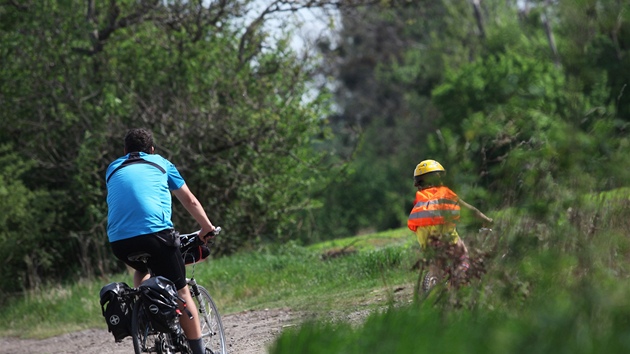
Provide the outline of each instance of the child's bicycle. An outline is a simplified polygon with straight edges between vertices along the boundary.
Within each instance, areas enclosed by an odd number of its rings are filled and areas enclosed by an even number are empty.
[[[102,309],[110,329],[118,343],[121,339],[131,334],[135,354],[150,353],[168,354],[175,353],[190,354],[191,351],[178,319],[181,316],[194,316],[187,310],[184,302],[184,314],[180,311],[177,305],[177,300],[183,301],[177,294],[173,283],[163,277],[155,277],[149,268],[151,277],[136,288],[132,288],[123,283],[111,283],[101,289],[101,306],[105,304],[104,298],[110,300],[108,306],[115,307],[117,311],[115,315],[106,315],[106,310]],[[221,319],[217,307],[207,289],[197,283],[194,277],[194,266],[196,262],[207,256],[207,250],[199,237],[199,231],[192,233],[179,235],[181,252],[187,264],[193,264],[193,269],[191,277],[186,279],[193,299],[198,310],[197,318],[200,322],[202,337],[207,353],[218,354],[227,354],[225,335]],[[147,253],[141,253],[128,256],[131,261],[140,261],[146,264],[151,255]],[[114,316],[118,322],[123,322],[124,317],[130,317],[131,328],[115,328],[118,323],[113,323]],[[216,237],[222,228],[217,227],[214,233]],[[117,298],[116,304],[112,305],[113,298]],[[108,297],[107,292],[114,294]]]
[[[453,247],[436,239],[430,239],[432,254],[422,267],[420,271],[419,283],[419,287],[424,294],[428,294],[438,283],[443,282],[444,286],[457,288],[468,283],[471,277],[478,276],[485,270],[478,269],[477,262],[472,258],[468,260],[470,269],[462,269],[459,267],[458,256],[454,254]],[[492,233],[492,229],[486,227],[479,229],[479,234],[483,236]]]

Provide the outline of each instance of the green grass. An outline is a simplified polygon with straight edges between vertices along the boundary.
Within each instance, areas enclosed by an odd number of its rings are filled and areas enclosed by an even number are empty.
[[[81,281],[75,284],[64,286],[57,285],[48,287],[45,291],[32,291],[21,297],[9,300],[0,311],[0,336],[16,336],[34,338],[43,338],[64,333],[91,328],[100,327],[105,328],[101,313],[98,294],[102,285],[96,281]]]
[[[340,301],[350,303],[362,294],[384,286],[383,276],[393,284],[409,280],[409,270],[415,256],[414,251],[409,247],[391,246],[378,249],[368,249],[345,256],[325,260],[323,256],[330,249],[323,247],[306,248],[289,244],[272,251],[249,253],[214,261],[210,265],[210,274],[201,280],[204,284],[208,284],[223,307],[230,311],[236,311],[269,307],[282,307],[286,306],[299,310],[323,309],[340,305],[339,292],[357,293]]]
[[[418,256],[413,237],[408,231],[401,229],[377,234],[353,237],[306,247],[289,244],[253,252],[243,253],[229,257],[209,260],[195,266],[194,277],[210,291],[224,315],[244,310],[287,307],[318,313],[330,310],[351,311],[359,307],[363,308],[374,292],[390,292],[393,287],[401,283],[413,283],[416,279],[410,268]],[[101,312],[99,301],[100,288],[110,282],[122,281],[132,284],[131,274],[123,273],[96,280],[84,280],[66,286],[55,285],[6,301],[0,311],[0,336],[17,336],[31,338],[42,338],[88,328],[106,328]],[[349,245],[356,251],[337,258],[326,258],[326,254]],[[194,268],[188,266],[189,277]]]

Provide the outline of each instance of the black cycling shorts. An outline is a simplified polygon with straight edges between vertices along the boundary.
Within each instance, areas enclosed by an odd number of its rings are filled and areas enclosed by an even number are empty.
[[[155,276],[163,276],[172,281],[178,290],[186,286],[186,273],[184,261],[178,246],[168,245],[163,240],[172,237],[172,229],[167,229],[160,232],[138,236],[113,242],[110,244],[114,254],[117,258],[138,271],[147,272],[147,264]],[[145,252],[151,255],[146,265],[141,262],[135,262],[129,261],[128,256],[140,252]]]

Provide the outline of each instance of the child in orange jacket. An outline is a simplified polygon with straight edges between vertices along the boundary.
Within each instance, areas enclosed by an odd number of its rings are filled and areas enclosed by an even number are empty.
[[[418,189],[413,207],[408,218],[408,228],[416,234],[420,247],[426,251],[428,246],[434,250],[445,249],[454,264],[454,268],[461,274],[469,268],[468,251],[464,243],[459,236],[456,227],[460,217],[460,207],[462,206],[472,211],[480,219],[487,223],[493,223],[492,219],[486,216],[476,208],[462,200],[450,189],[442,184],[442,175],[446,172],[441,164],[434,160],[424,160],[417,165],[414,171],[414,184]]]

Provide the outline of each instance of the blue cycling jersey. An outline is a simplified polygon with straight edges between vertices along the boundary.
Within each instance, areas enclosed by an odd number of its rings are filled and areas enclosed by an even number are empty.
[[[172,213],[172,200],[171,191],[181,188],[185,183],[176,167],[168,160],[158,154],[148,154],[141,152],[139,156],[143,163],[128,164],[122,168],[118,168],[130,158],[130,153],[117,159],[110,164],[106,172],[108,215],[108,237],[111,242],[156,232],[173,227],[171,219]]]

